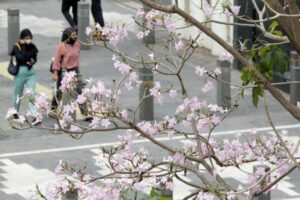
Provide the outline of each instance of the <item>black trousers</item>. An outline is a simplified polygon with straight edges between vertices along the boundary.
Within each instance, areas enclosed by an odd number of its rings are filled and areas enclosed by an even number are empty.
[[[77,2],[80,0],[62,0],[62,5],[61,10],[64,16],[72,28],[73,27],[77,25]],[[70,12],[70,8],[72,8],[72,15],[71,17],[69,10]]]
[[[61,101],[62,97],[62,93],[60,89],[62,78],[62,71],[60,71],[62,70],[58,71],[58,79],[56,83],[56,91],[53,97],[52,96],[51,106],[51,110],[56,110],[60,101]]]
[[[102,8],[101,5],[101,0],[92,0],[91,6],[91,10],[95,23],[101,24],[99,25],[102,27],[106,26],[105,25],[104,21]]]

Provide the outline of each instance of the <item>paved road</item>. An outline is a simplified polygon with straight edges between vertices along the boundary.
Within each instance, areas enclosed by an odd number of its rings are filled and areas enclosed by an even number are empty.
[[[97,164],[101,164],[101,157],[98,153],[99,146],[110,146],[117,136],[125,133],[121,131],[109,133],[98,133],[88,134],[80,140],[75,140],[67,136],[46,131],[35,130],[17,131],[12,129],[4,118],[6,109],[11,106],[11,93],[13,86],[10,77],[4,72],[8,58],[6,54],[7,45],[6,8],[11,7],[17,7],[21,9],[21,28],[28,27],[34,31],[34,41],[40,49],[39,61],[36,66],[38,75],[38,90],[50,93],[52,83],[48,69],[55,45],[59,40],[61,32],[67,25],[60,12],[59,4],[55,1],[43,0],[32,0],[28,1],[16,0],[1,0],[0,5],[0,83],[0,100],[2,107],[0,114],[0,199],[5,199],[10,196],[15,200],[22,200],[30,198],[35,183],[45,186],[49,180],[53,180],[54,176],[53,172],[58,160],[62,159],[77,163],[86,163],[89,172],[96,175],[104,173]],[[255,126],[264,134],[272,134],[261,105],[256,109],[251,106],[250,92],[246,92],[246,97],[241,102],[238,110],[231,115],[216,131],[215,137],[222,139],[231,137],[238,132],[246,132]],[[87,51],[82,51],[81,64],[82,71],[85,76],[103,80],[107,83],[111,83],[113,79],[118,78],[119,74],[114,68],[111,58],[113,53],[103,48],[94,47]],[[104,17],[110,23],[116,24],[123,20],[130,20],[138,6],[137,1],[117,0],[103,0]],[[199,83],[194,75],[194,66],[199,65],[214,68],[216,59],[208,54],[202,54],[193,57],[183,72],[185,81],[193,94],[198,94],[200,89]],[[299,123],[292,118],[279,104],[269,97],[270,106],[275,123],[282,127],[280,128],[289,130],[290,139],[298,139]],[[298,171],[286,179],[276,190],[272,191],[273,195],[272,199],[300,199],[300,175]],[[173,101],[166,101],[164,105],[155,105],[155,119],[159,120],[166,114],[172,114],[174,109],[182,99],[178,97]],[[142,46],[140,41],[136,40],[133,30],[129,30],[130,40],[122,46],[128,52],[141,52],[148,53]],[[138,92],[134,91],[125,95],[124,104],[130,106],[134,105],[138,100]],[[175,199],[181,199],[188,189],[175,182]],[[146,141],[136,141],[136,148],[142,145],[149,147],[154,156],[161,154],[158,149]],[[238,83],[240,75],[238,71],[232,70],[232,81]],[[209,93],[205,98],[212,102],[216,102],[215,93]],[[155,79],[167,83],[171,78],[165,79],[157,75]],[[229,177],[233,182],[242,181],[242,177]],[[180,145],[182,138],[177,138],[173,145]],[[45,119],[44,123],[52,123],[51,119]]]

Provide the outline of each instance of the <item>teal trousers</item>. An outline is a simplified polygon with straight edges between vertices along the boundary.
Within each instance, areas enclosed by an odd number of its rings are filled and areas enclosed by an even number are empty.
[[[29,68],[25,66],[21,66],[20,65],[18,74],[15,76],[14,77],[14,87],[15,85],[13,100],[13,104],[15,109],[19,112],[20,106],[20,102],[17,102],[18,97],[21,97],[23,94],[24,87],[25,87],[31,90],[33,94],[33,96],[35,95],[36,79],[36,73],[34,68],[28,69]],[[29,109],[31,113],[31,115],[35,117],[37,115],[37,111],[35,106],[33,104],[31,99],[28,104]]]

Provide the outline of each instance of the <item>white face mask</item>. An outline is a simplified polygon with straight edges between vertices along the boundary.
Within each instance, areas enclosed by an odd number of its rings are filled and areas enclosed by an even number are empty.
[[[26,44],[30,44],[32,40],[30,39],[26,39],[25,42]]]

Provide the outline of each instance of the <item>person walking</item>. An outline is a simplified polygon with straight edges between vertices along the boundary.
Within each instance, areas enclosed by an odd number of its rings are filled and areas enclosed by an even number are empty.
[[[57,87],[56,87],[58,92],[52,101],[52,108],[54,111],[57,107],[58,102],[56,101],[61,99],[62,94],[60,90],[61,82],[63,78],[64,73],[69,72],[75,72],[79,77],[80,73],[79,68],[80,48],[80,44],[77,40],[77,30],[71,27],[64,30],[62,36],[61,43],[58,44],[54,54],[53,69],[53,80],[56,81]],[[91,121],[92,119],[88,114],[88,110],[86,104],[80,104],[79,106],[81,113],[84,117],[86,121]],[[79,78],[75,89],[78,96],[79,95],[82,94],[83,84]]]
[[[72,28],[73,27],[77,27],[77,2],[80,0],[62,0],[61,9],[62,12],[64,16]],[[72,8],[72,17],[70,14],[70,8]]]
[[[101,3],[101,0],[92,0],[91,5],[91,10],[95,23],[95,24],[99,24],[102,28],[103,27],[105,26],[103,14]]]
[[[37,61],[38,48],[32,43],[33,35],[29,29],[23,29],[20,34],[20,38],[19,42],[15,44],[10,54],[12,56],[16,56],[16,67],[18,67],[18,74],[14,76],[14,87],[13,105],[17,112],[18,113],[20,108],[20,98],[23,94],[24,87],[30,89],[33,96],[35,95],[36,79],[36,72],[33,66]],[[31,99],[29,102],[29,108],[31,115],[33,117],[32,124],[34,127],[42,122],[37,118],[37,110],[33,103]],[[13,114],[13,119],[19,119],[18,114]]]

